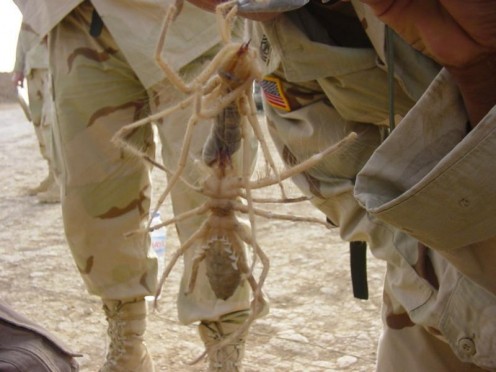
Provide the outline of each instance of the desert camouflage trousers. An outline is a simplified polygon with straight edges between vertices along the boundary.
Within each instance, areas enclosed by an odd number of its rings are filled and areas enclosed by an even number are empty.
[[[283,109],[271,104],[266,99],[265,110],[270,132],[278,149],[286,164],[290,165],[302,161],[315,152],[338,142],[353,130],[358,136],[356,140],[323,160],[312,169],[292,178],[293,182],[306,194],[312,197],[312,201],[339,230],[340,237],[347,241],[367,240],[373,255],[388,262],[384,293],[384,302],[382,313],[384,328],[379,343],[377,362],[377,371],[384,372],[406,371],[410,372],[433,371],[479,371],[483,370],[473,364],[461,362],[442,337],[438,338],[436,316],[445,312],[448,319],[451,307],[441,293],[452,290],[452,284],[460,280],[460,274],[439,255],[434,252],[420,249],[416,240],[385,224],[370,217],[354,198],[355,177],[382,141],[384,129],[379,126],[357,121],[363,113],[357,110],[355,119],[351,116],[345,119],[331,103],[332,94],[336,89],[336,79],[326,78],[300,83],[289,82],[282,78],[282,72],[278,71],[261,84],[268,88],[276,81],[279,88],[278,94],[285,99],[287,106]],[[379,117],[387,114],[380,105],[372,115]],[[470,306],[470,299],[461,299],[462,307]],[[470,319],[458,318],[457,322],[467,322],[462,325],[468,327]],[[367,102],[381,101],[377,96]],[[440,286],[439,293],[432,289],[436,285]],[[407,107],[409,102],[404,100],[400,105]],[[432,280],[431,276],[438,278],[440,284]],[[415,314],[423,320],[415,319]],[[387,96],[384,90],[382,97]]]
[[[265,22],[259,30],[259,44],[267,75],[262,82],[267,120],[272,137],[285,162],[290,165],[338,142],[351,132],[355,132],[358,138],[324,159],[310,170],[292,179],[337,228],[343,241],[366,241],[372,254],[386,263],[382,313],[383,331],[379,342],[376,370],[381,372],[462,371],[480,371],[481,367],[494,369],[494,296],[464,275],[438,252],[420,245],[416,239],[369,213],[355,199],[357,174],[376,156],[376,167],[385,173],[393,173],[398,180],[376,189],[370,200],[379,202],[390,192],[396,191],[403,177],[410,176],[425,164],[433,164],[426,160],[437,150],[425,149],[411,158],[410,174],[404,169],[391,166],[405,153],[409,153],[410,137],[422,143],[423,135],[430,131],[418,126],[414,118],[409,128],[417,128],[417,132],[397,142],[397,155],[387,157],[376,150],[401,131],[405,116],[412,118],[412,108],[420,97],[426,101],[425,117],[433,117],[436,124],[456,110],[454,106],[446,106],[433,115],[433,103],[440,97],[450,96],[449,91],[425,93],[439,69],[405,45],[395,44],[395,121],[398,126],[388,140],[384,141],[389,109],[387,72],[374,49],[337,46],[313,39],[327,32],[312,15],[302,9]],[[384,45],[380,26],[366,31],[378,45]],[[401,216],[405,221],[417,211],[412,207]],[[374,23],[361,18],[361,24],[367,28]],[[436,219],[427,220],[434,226],[440,225]],[[454,127],[447,123],[445,129],[450,132]],[[377,179],[377,173],[369,178]]]
[[[270,132],[286,164],[292,164],[308,157],[314,151],[325,148],[339,141],[353,130],[358,134],[357,140],[321,162],[309,171],[292,178],[296,185],[305,193],[313,197],[312,203],[324,213],[332,223],[338,227],[340,235],[346,241],[364,240],[368,242],[373,255],[388,262],[388,270],[385,283],[383,312],[384,328],[379,344],[377,363],[377,371],[384,372],[406,371],[410,372],[433,371],[482,371],[473,364],[464,363],[457,358],[448,344],[427,331],[424,325],[414,324],[407,314],[405,303],[427,315],[433,309],[426,305],[425,298],[428,285],[420,273],[426,272],[423,263],[430,267],[431,260],[440,281],[444,279],[443,287],[459,274],[438,255],[431,252],[418,252],[417,241],[382,223],[368,217],[366,211],[358,204],[353,195],[355,176],[381,141],[383,129],[375,125],[355,122],[341,117],[325,95],[326,85],[333,84],[333,79],[322,79],[317,82],[307,82],[299,84],[289,83],[275,75],[269,79],[278,79],[288,101],[292,106],[290,111],[281,110],[266,104],[265,108]],[[447,308],[445,300],[432,296],[431,301],[440,309]]]
[[[29,101],[29,110],[37,139],[41,155],[48,162],[49,172],[55,174],[54,167],[55,150],[53,144],[52,127],[54,118],[53,107],[54,104],[52,98],[50,84],[50,78],[48,69],[31,69],[26,77],[27,83],[27,89]]]
[[[87,3],[77,8],[52,30],[49,36],[50,64],[52,68],[57,117],[57,134],[63,166],[62,205],[66,236],[77,266],[90,293],[105,299],[122,299],[152,295],[156,289],[157,260],[149,251],[149,236],[124,237],[125,233],[144,227],[148,220],[151,200],[150,168],[144,161],[121,150],[111,143],[112,136],[124,126],[174,104],[185,97],[165,80],[146,90],[130,67],[108,30],[104,26],[98,38],[89,35],[92,7]],[[193,249],[189,249],[185,257],[185,268],[178,302],[179,318],[184,324],[199,320],[214,320],[224,314],[249,308],[248,286],[242,286],[226,301],[217,299],[204,276],[204,269],[200,268],[197,284],[193,293],[185,296],[184,289],[191,267]],[[187,121],[191,114],[191,106],[157,121],[156,125],[162,145],[163,164],[170,170],[176,169]],[[201,158],[202,146],[210,130],[210,123],[200,122],[196,127],[183,176],[191,185],[205,176],[195,162]],[[172,206],[176,215],[196,207],[205,201],[205,197],[180,181],[172,191]],[[155,149],[152,126],[139,127],[127,136],[126,140],[140,150],[154,157]],[[205,219],[202,215],[180,222],[176,226],[181,243],[187,240]],[[191,76],[197,73],[213,55],[204,55],[181,70]]]

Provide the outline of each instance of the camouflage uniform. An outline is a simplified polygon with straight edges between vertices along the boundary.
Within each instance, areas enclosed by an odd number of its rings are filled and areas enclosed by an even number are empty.
[[[33,193],[40,191],[45,191],[49,189],[53,186],[58,194],[58,187],[55,181],[56,170],[54,160],[54,154],[52,133],[53,111],[53,102],[50,90],[50,79],[48,67],[48,53],[46,40],[40,42],[40,38],[28,24],[22,22],[18,38],[16,53],[16,59],[13,72],[21,73],[26,78],[29,103],[29,114],[34,127],[38,142],[41,155],[47,161],[49,174],[46,179],[37,188],[33,189]]]
[[[415,207],[405,202],[388,216],[400,193],[390,182],[405,192],[399,199],[404,202],[411,196],[409,188],[416,189],[417,171],[423,167],[427,169],[439,158],[432,150],[437,140],[443,149],[453,146],[464,134],[466,120],[459,113],[460,102],[455,91],[444,74],[429,94],[410,113],[426,112],[430,120],[446,123],[446,129],[435,133],[424,148],[420,139],[415,150],[409,151],[410,138],[424,138],[428,128],[415,126],[414,116],[409,120],[408,131],[402,122],[382,147],[388,121],[387,64],[385,56],[385,28],[359,1],[337,4],[331,1],[324,5],[316,0],[303,8],[279,16],[275,19],[256,25],[260,52],[267,74],[262,84],[269,129],[285,162],[293,164],[338,141],[352,131],[358,134],[357,140],[321,162],[311,170],[293,178],[300,189],[313,197],[313,202],[339,230],[341,237],[347,241],[366,240],[374,256],[387,262],[383,312],[384,330],[379,343],[377,371],[473,371],[496,368],[494,335],[496,328],[496,296],[476,283],[485,284],[494,274],[475,269],[469,253],[459,255],[465,258],[465,265],[445,246],[453,243],[449,230],[443,229],[444,236],[437,235],[430,249],[423,246],[405,229],[401,230],[392,226],[405,227],[409,221],[416,227],[426,225],[424,214],[412,212]],[[395,59],[395,110],[397,123],[412,108],[438,73],[439,67],[396,37],[394,41]],[[438,224],[431,222],[452,217],[438,213],[434,220],[429,219],[427,223],[435,231]],[[355,184],[357,175],[364,166],[368,172]],[[473,243],[485,234],[474,234],[465,244]],[[450,119],[460,124],[450,132]],[[449,120],[441,117],[446,111],[454,114]],[[454,188],[453,178],[446,182],[446,188]],[[441,92],[445,93],[444,103],[438,104]],[[452,231],[456,231],[463,225],[459,222]],[[373,211],[374,215],[369,214],[362,204]],[[465,269],[471,280],[461,273]],[[407,157],[406,161],[399,161],[402,155]],[[360,199],[360,204],[355,198],[356,191]],[[387,218],[387,223],[375,217]],[[443,255],[446,250],[452,255]]]
[[[157,259],[150,254],[148,234],[127,238],[123,234],[144,227],[148,220],[151,195],[149,166],[140,159],[124,152],[109,141],[121,127],[172,105],[186,97],[172,86],[154,60],[155,50],[165,13],[172,1],[43,1],[44,6],[27,7],[24,1],[17,1],[23,14],[41,34],[49,32],[50,65],[53,70],[54,91],[58,121],[57,141],[60,145],[64,174],[62,207],[66,236],[78,268],[89,291],[106,301],[141,298],[156,293]],[[163,56],[188,79],[196,75],[218,50],[220,41],[215,17],[185,3],[181,13],[170,27]],[[179,319],[186,324],[198,321],[220,321],[224,315],[234,313],[244,320],[249,304],[249,285],[240,286],[228,300],[216,298],[205,277],[202,265],[194,292],[185,296],[185,286],[191,270],[191,261],[194,249],[190,249],[185,256],[185,268],[178,301]],[[187,122],[191,114],[191,106],[156,121],[161,142],[163,162],[168,169],[176,169]],[[193,185],[205,175],[195,161],[201,158],[202,146],[210,130],[210,123],[201,122],[196,126],[184,176]],[[205,201],[205,197],[180,181],[171,193],[174,213],[179,214],[196,207]],[[152,156],[155,152],[152,126],[143,126],[133,131],[126,139],[136,147]],[[205,219],[203,215],[180,222],[176,225],[181,242],[185,242]],[[108,315],[120,307],[111,305],[104,308]]]

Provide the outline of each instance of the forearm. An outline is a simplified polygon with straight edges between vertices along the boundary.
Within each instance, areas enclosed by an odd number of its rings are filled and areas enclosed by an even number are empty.
[[[12,83],[16,86],[23,86],[24,75],[25,67],[25,53],[21,37],[21,32],[19,35],[16,51],[16,57],[11,79]]]
[[[462,68],[450,67],[446,68],[451,74],[459,88],[463,98],[469,118],[471,126],[475,127],[480,121],[496,104],[496,54],[493,54],[467,67]]]
[[[25,63],[26,53],[25,51],[20,37],[18,41],[16,49],[16,57],[13,71],[15,72],[24,73],[25,67]]]
[[[220,0],[187,0],[192,4],[206,11],[210,12],[215,13],[215,7],[224,1]],[[240,12],[237,14],[245,18],[257,21],[267,21],[276,17],[280,14],[276,12],[264,13],[246,13]]]

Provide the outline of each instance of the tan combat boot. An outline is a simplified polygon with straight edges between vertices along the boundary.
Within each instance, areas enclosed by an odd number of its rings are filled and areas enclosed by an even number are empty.
[[[60,202],[60,187],[57,182],[54,181],[48,187],[46,191],[38,193],[37,198],[38,196],[38,201],[43,204],[61,203]]]
[[[202,321],[199,326],[199,333],[207,349],[209,362],[208,372],[243,372],[242,361],[244,354],[246,331],[225,346],[218,350],[208,350],[213,346],[227,337],[239,328],[244,322],[248,315],[248,311],[244,311],[226,315],[219,321],[209,322],[211,321]]]
[[[144,335],[146,328],[146,317],[147,313],[145,299],[135,299],[137,300],[123,301],[104,300],[103,308],[106,314],[108,325],[108,334],[110,338],[110,344],[105,363],[99,372],[154,372],[152,360],[144,341]]]
[[[53,174],[50,172],[44,180],[40,182],[41,183],[37,186],[32,188],[27,189],[28,195],[33,196],[39,194],[39,193],[47,191],[50,185],[55,182]]]

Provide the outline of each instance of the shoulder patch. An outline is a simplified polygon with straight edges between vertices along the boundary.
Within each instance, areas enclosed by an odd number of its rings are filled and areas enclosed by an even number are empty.
[[[266,102],[272,106],[277,109],[281,109],[285,111],[291,111],[291,108],[287,98],[282,88],[281,80],[274,76],[266,76],[260,83]]]

